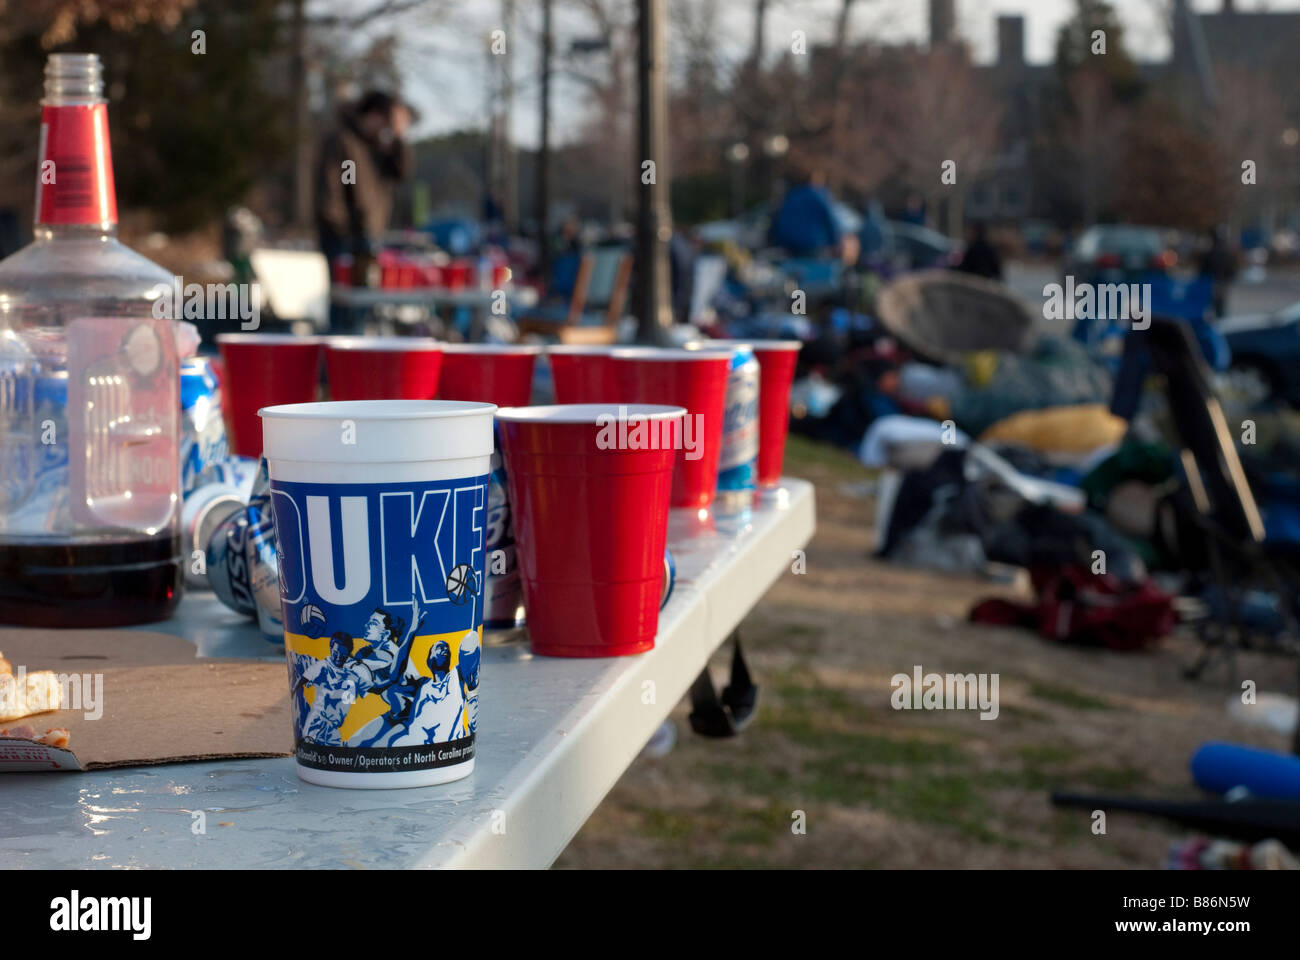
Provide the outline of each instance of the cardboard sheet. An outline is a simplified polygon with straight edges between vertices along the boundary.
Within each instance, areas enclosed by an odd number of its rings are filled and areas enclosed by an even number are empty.
[[[80,707],[38,714],[0,724],[0,728],[28,725],[40,732],[59,727],[69,730],[69,747],[60,750],[27,740],[0,737],[0,772],[47,770],[80,770],[225,758],[288,756],[293,751],[286,668],[282,662],[227,659],[196,659],[194,646],[177,636],[133,630],[44,630],[0,628],[0,650],[16,671],[21,664],[30,672],[46,670],[69,677],[77,675],[90,694],[82,693]],[[77,683],[70,681],[66,690],[76,693]]]

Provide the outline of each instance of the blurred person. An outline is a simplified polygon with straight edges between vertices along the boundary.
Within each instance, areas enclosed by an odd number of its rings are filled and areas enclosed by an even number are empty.
[[[412,109],[389,93],[373,89],[354,103],[341,108],[334,128],[323,137],[317,171],[315,213],[321,252],[332,262],[345,253],[353,256],[352,283],[358,286],[365,286],[370,264],[379,250],[381,235],[389,225],[397,183],[409,176],[413,163],[410,147],[405,138],[412,120]],[[345,169],[347,160],[354,165]]]
[[[908,193],[905,203],[905,208],[899,219],[905,222],[921,226],[926,225],[926,217],[927,213],[925,201],[918,193]]]
[[[669,245],[670,281],[673,314],[675,322],[679,324],[686,324],[691,322],[691,306],[694,290],[694,279],[696,256],[696,246],[692,238],[679,230],[674,230]]]
[[[867,204],[863,220],[863,224],[859,234],[860,244],[862,258],[869,259],[883,253],[888,226],[881,203],[873,197]]]
[[[545,283],[546,296],[548,300],[566,304],[572,295],[576,285],[582,256],[584,252],[581,223],[577,215],[570,215],[563,220],[558,230],[550,235],[547,240],[550,250],[550,276],[542,278]]]
[[[823,257],[828,255],[843,256],[846,252],[846,236],[834,211],[834,199],[825,185],[823,172],[816,167],[797,172],[794,184],[787,190],[772,220],[769,233],[769,243],[782,248],[794,257]],[[853,237],[853,251],[856,256],[856,237]]]
[[[1210,243],[1199,259],[1198,275],[1208,279],[1211,285],[1211,294],[1215,318],[1221,318],[1225,314],[1228,289],[1237,272],[1236,256],[1228,241],[1227,228],[1221,224],[1214,227],[1209,233]]]
[[[498,192],[494,190],[489,189],[484,191],[482,209],[485,238],[487,242],[506,248],[509,240],[506,222],[505,210]]]
[[[968,228],[966,246],[961,259],[954,269],[988,279],[999,281],[1003,280],[1003,272],[999,254],[989,239],[987,225],[982,221],[976,221]]]
[[[579,255],[583,252],[582,231],[581,223],[577,215],[570,215],[564,219],[558,230],[551,239],[551,249],[553,257],[561,257],[574,254]]]

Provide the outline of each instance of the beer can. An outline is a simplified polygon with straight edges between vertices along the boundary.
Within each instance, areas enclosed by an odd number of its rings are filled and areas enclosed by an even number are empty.
[[[224,604],[237,612],[256,619],[266,640],[283,643],[283,628],[279,584],[279,569],[274,521],[270,500],[269,474],[263,458],[249,503],[226,517],[214,530],[207,544],[206,563],[209,582],[216,595]]]
[[[664,577],[661,595],[661,610],[667,605],[675,585],[676,569],[675,561],[669,548],[666,547],[664,555]]]
[[[498,444],[492,456],[488,492],[488,516],[485,536],[486,554],[486,579],[484,603],[484,628],[507,631],[525,624],[522,587],[517,564],[516,549],[512,526],[506,473]]]
[[[751,345],[739,344],[734,347],[725,396],[725,411],[717,487],[719,503],[725,506],[747,506],[751,504],[757,478],[759,366]]]
[[[259,458],[229,456],[211,464],[209,470],[213,481],[238,489],[242,501],[246,502],[251,498],[254,485],[257,479],[259,468]]]
[[[185,495],[181,515],[182,542],[185,583],[192,588],[205,589],[210,587],[206,564],[207,546],[217,528],[229,517],[245,507],[245,501],[234,487],[220,483],[204,484]],[[204,557],[200,563],[199,553]]]
[[[220,391],[217,378],[207,357],[188,357],[182,362],[180,375],[181,417],[182,426],[180,452],[181,474],[181,491],[183,496],[204,484],[216,480],[212,467],[226,457],[227,443],[221,407]]]
[[[67,415],[68,375],[66,370],[41,370],[31,377],[32,367],[27,367],[20,376],[6,384],[0,377],[0,389],[9,389],[15,412],[21,420],[25,411],[31,416],[31,431],[0,438],[0,452],[5,462],[0,465],[0,478],[3,482],[0,498],[7,533],[19,535],[45,535],[67,525],[69,510],[68,496],[69,452]]]

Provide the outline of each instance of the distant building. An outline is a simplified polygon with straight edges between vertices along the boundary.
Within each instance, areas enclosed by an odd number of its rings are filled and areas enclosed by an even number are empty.
[[[997,222],[1019,221],[1034,214],[1042,214],[1041,204],[1036,206],[1031,172],[1030,148],[1041,123],[1043,92],[1054,77],[1054,65],[1030,65],[1025,58],[1025,21],[1022,15],[999,15],[997,22],[997,48],[994,64],[987,68],[997,97],[1004,107],[1000,148],[966,195],[965,218]]]
[[[1286,120],[1277,136],[1300,129],[1300,93],[1294,81],[1296,59],[1300,46],[1300,12],[1262,12],[1238,10],[1232,0],[1225,0],[1219,13],[1196,13],[1188,0],[1174,0],[1171,8],[1172,52],[1167,60],[1139,62],[1139,74],[1145,82],[1173,94],[1196,110],[1214,109],[1219,102],[1221,81],[1215,74],[1230,66],[1263,72],[1282,101]],[[1055,78],[1055,64],[1029,64],[1024,56],[1025,20],[1021,14],[998,15],[996,59],[986,69],[1005,108],[1000,151],[966,196],[966,217],[1006,223],[1051,215],[1043,191],[1036,185],[1031,154],[1032,143],[1043,123],[1044,96]],[[1284,209],[1276,202],[1277,190],[1265,202],[1263,190],[1256,210],[1242,210],[1242,216],[1274,226],[1298,215],[1293,203]],[[932,43],[951,43],[950,0],[931,0]],[[1284,172],[1288,182],[1295,183],[1300,162],[1300,148],[1297,144],[1297,162]],[[1292,132],[1289,139],[1300,140],[1300,135]]]

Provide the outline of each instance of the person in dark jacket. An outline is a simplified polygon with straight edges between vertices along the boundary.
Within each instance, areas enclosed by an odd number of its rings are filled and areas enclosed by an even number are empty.
[[[1001,261],[995,246],[989,241],[986,223],[976,221],[968,232],[967,245],[960,261],[956,266],[957,270],[1000,282],[1003,278]]]
[[[1218,225],[1210,233],[1210,246],[1200,255],[1199,275],[1210,280],[1215,318],[1224,317],[1228,289],[1237,272],[1236,257],[1228,242],[1227,231],[1223,225]]]
[[[781,247],[794,257],[815,257],[837,252],[844,232],[834,211],[834,200],[824,184],[824,179],[819,170],[807,169],[796,172],[795,181],[786,192],[771,221],[768,240],[775,246]]]
[[[331,262],[342,253],[353,256],[353,285],[365,285],[370,262],[377,252],[381,234],[387,228],[393,207],[396,185],[409,174],[412,165],[411,150],[405,139],[412,117],[411,109],[395,97],[381,91],[369,91],[355,104],[341,109],[336,125],[322,140],[316,178],[315,211],[320,249]]]

